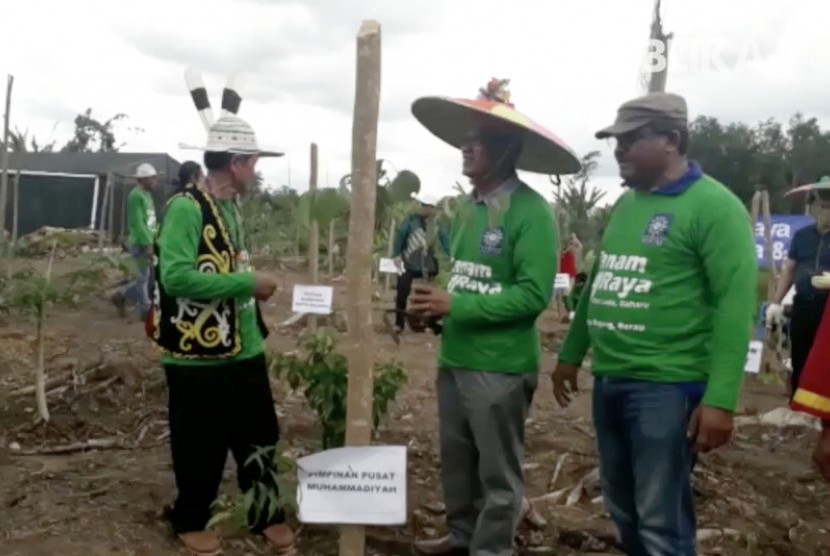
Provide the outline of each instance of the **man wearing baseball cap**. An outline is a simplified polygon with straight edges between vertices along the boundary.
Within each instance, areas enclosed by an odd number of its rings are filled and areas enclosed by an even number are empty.
[[[686,101],[676,94],[652,93],[622,104],[615,123],[595,134],[597,138],[615,138],[615,155],[627,190],[613,207],[596,262],[561,351],[553,377],[554,395],[563,407],[577,389],[577,372],[589,348],[593,348],[593,414],[599,455],[602,493],[627,554],[695,556],[696,527],[690,474],[696,454],[713,449],[729,441],[746,358],[755,305],[756,263],[754,241],[746,208],[734,194],[686,158],[689,140]]]
[[[143,163],[138,166],[134,175],[137,184],[128,195],[126,204],[127,226],[128,231],[127,244],[138,271],[137,275],[129,282],[117,290],[111,297],[121,316],[125,315],[125,305],[128,301],[134,304],[138,310],[140,319],[144,320],[150,308],[149,289],[153,237],[156,231],[157,224],[154,199],[152,193],[157,184],[157,172],[150,163]]]

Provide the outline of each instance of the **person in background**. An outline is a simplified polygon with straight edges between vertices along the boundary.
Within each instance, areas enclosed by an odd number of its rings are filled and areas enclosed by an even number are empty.
[[[435,278],[439,272],[438,263],[434,250],[434,246],[429,245],[428,230],[428,224],[431,219],[435,218],[436,206],[421,199],[418,211],[410,215],[402,222],[397,231],[393,248],[393,258],[399,270],[396,286],[396,305],[395,332],[399,334],[403,331],[405,322],[405,313],[409,296],[411,291],[413,280],[422,278],[431,279]],[[449,254],[449,246],[446,231],[440,227],[437,231],[439,241],[445,253]]]
[[[205,177],[200,164],[194,161],[190,160],[184,162],[179,168],[178,177],[174,184],[174,190],[171,196],[184,191],[189,187],[202,187]]]
[[[228,113],[210,126],[206,146],[202,147],[207,175],[202,187],[189,187],[169,200],[156,243],[155,271],[156,283],[148,334],[160,348],[169,392],[168,414],[173,468],[178,493],[174,505],[164,513],[176,535],[190,552],[198,555],[216,554],[222,549],[218,533],[206,530],[222,478],[229,450],[235,459],[238,485],[249,496],[257,483],[278,495],[277,471],[274,454],[280,435],[265,354],[265,340],[268,334],[258,302],[271,298],[277,286],[271,275],[253,270],[241,211],[235,199],[250,189],[259,157],[282,155],[274,152],[262,152],[250,125],[234,114],[240,103],[225,107]],[[251,508],[247,523],[253,532],[262,534],[279,554],[293,550],[294,536],[280,507]],[[262,449],[271,451],[258,460],[251,458]],[[207,95],[193,95],[203,102]]]
[[[157,229],[157,221],[153,194],[158,182],[156,169],[149,162],[138,165],[135,176],[137,184],[130,192],[127,198],[126,205],[127,229],[128,229],[127,244],[131,256],[136,266],[137,273],[134,278],[118,288],[111,296],[111,300],[116,307],[121,317],[125,317],[125,306],[128,301],[136,306],[141,321],[145,320],[150,307],[149,293],[151,280],[152,250],[153,239]]]
[[[564,408],[577,390],[578,369],[590,347],[593,351],[593,411],[603,498],[618,531],[625,553],[634,556],[696,556],[696,523],[691,477],[695,454],[715,449],[730,440],[755,310],[755,285],[757,274],[754,240],[746,207],[727,187],[705,174],[697,163],[686,160],[689,138],[686,101],[670,93],[652,93],[627,102],[619,108],[616,122],[595,136],[616,139],[615,155],[628,188],[611,210],[598,257],[561,350],[552,379],[555,398]]]
[[[452,218],[450,236],[452,270],[446,291],[430,284],[414,284],[410,310],[428,317],[444,317],[436,383],[438,401],[441,473],[449,534],[441,538],[415,541],[415,550],[422,554],[451,554],[475,556],[513,556],[516,531],[522,514],[524,487],[523,467],[525,423],[537,383],[541,347],[536,322],[551,300],[557,267],[558,239],[554,216],[548,202],[518,177],[517,169],[548,175],[577,172],[580,164],[573,152],[552,134],[513,109],[504,80],[492,80],[477,100],[430,97],[418,99],[413,105],[413,114],[429,131],[461,150],[464,173],[474,186],[471,195],[459,199]]]
[[[566,309],[569,313],[569,319],[572,320],[578,303],[584,289],[588,277],[586,273],[582,272],[576,274],[574,280],[574,284],[565,300]]]
[[[792,238],[787,259],[783,265],[780,279],[771,303],[767,307],[765,313],[765,324],[768,329],[781,324],[783,311],[781,304],[791,286],[795,285],[795,295],[793,299],[789,325],[790,333],[790,347],[792,370],[789,387],[790,395],[796,391],[807,357],[814,342],[828,296],[828,291],[815,288],[811,282],[812,278],[830,270],[830,177],[825,177],[820,181],[827,183],[828,188],[811,192],[809,197],[810,211],[815,220],[814,224],[799,229]]]
[[[571,234],[569,241],[564,251],[560,254],[559,267],[559,273],[567,274],[573,280],[577,273],[577,258],[581,251],[582,245],[575,234]]]

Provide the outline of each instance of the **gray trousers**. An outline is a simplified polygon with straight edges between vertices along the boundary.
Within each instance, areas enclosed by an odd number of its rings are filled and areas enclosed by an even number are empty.
[[[439,369],[436,386],[439,410],[441,470],[448,525],[452,544],[460,548],[468,548],[470,556],[512,556],[515,535],[520,521],[524,491],[523,465],[524,453],[524,427],[537,382],[537,373],[512,374],[455,369]]]

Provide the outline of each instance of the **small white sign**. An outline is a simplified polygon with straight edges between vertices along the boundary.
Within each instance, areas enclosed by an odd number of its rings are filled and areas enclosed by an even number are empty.
[[[555,278],[554,285],[554,289],[561,291],[566,291],[570,289],[571,285],[571,279],[569,274],[565,273],[558,273]]]
[[[393,259],[389,258],[381,258],[379,262],[379,272],[383,273],[394,274],[402,274],[401,269],[397,265]]]
[[[298,475],[297,499],[299,510],[299,520],[304,523],[327,524],[376,525],[401,525],[406,523],[407,513],[407,450],[405,446],[368,446],[364,447],[346,447],[329,450],[297,459]]]
[[[333,288],[330,286],[306,285],[294,285],[293,291],[292,308],[292,312],[325,315],[331,314],[333,298]]]
[[[755,374],[759,374],[761,369],[763,347],[763,343],[760,341],[754,340],[749,343],[747,358],[745,365],[745,372]]]

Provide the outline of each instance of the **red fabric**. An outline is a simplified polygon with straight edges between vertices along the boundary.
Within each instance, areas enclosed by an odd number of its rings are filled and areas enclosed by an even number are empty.
[[[154,330],[153,322],[153,318],[154,312],[153,308],[151,307],[146,316],[144,324],[145,332],[148,337],[152,339]]]
[[[561,254],[559,262],[559,273],[563,273],[568,274],[571,278],[575,277],[577,273],[575,255],[569,250],[567,250]]]
[[[805,412],[825,420],[830,420],[830,366],[830,297],[824,308],[822,319],[799,381],[798,389],[790,405],[793,410]]]

